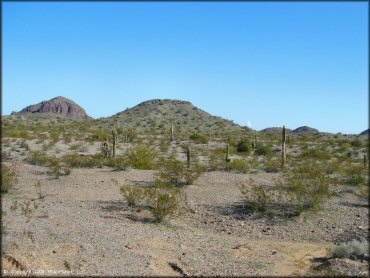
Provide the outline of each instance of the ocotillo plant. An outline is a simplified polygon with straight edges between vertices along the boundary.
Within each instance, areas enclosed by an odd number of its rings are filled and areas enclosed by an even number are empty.
[[[231,160],[229,157],[229,144],[227,144],[226,147],[225,158],[226,166],[226,170],[228,170],[228,164]]]
[[[112,156],[115,157],[116,153],[116,147],[118,136],[117,132],[115,128],[115,126],[112,130],[112,138],[113,142],[112,149]]]
[[[189,170],[190,166],[190,146],[188,146],[186,150],[187,158],[187,167]]]
[[[286,160],[286,132],[285,125],[283,126],[282,137],[282,166],[283,168]]]

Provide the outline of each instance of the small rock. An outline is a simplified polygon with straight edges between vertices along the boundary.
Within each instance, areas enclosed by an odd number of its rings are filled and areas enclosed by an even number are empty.
[[[277,252],[275,251],[273,251],[272,254],[273,255],[277,254]]]
[[[53,251],[51,252],[55,254],[57,252],[55,250],[51,250]]]
[[[362,226],[358,226],[358,229],[363,230],[364,230],[364,227]]]
[[[129,244],[125,244],[127,245],[125,247],[129,249],[133,249],[133,245]]]

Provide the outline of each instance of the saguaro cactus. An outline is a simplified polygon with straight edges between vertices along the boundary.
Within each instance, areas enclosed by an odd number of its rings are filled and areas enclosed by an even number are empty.
[[[367,162],[367,157],[365,153],[364,158],[364,168],[366,169],[368,167]]]
[[[231,160],[229,157],[229,144],[227,144],[226,147],[225,156],[226,168],[228,171],[228,164]]]
[[[189,170],[190,166],[190,146],[188,146],[186,150],[187,158],[187,167]]]
[[[116,153],[116,146],[118,138],[118,134],[115,128],[115,126],[112,130],[112,142],[113,140],[112,144],[113,142],[112,149],[112,156],[115,157]]]
[[[283,168],[286,160],[286,132],[285,125],[283,126],[282,137],[282,166]]]
[[[101,149],[105,157],[109,157],[109,149],[107,141],[106,143],[105,141],[102,145]]]
[[[170,138],[172,142],[173,140],[174,131],[173,118],[171,118],[170,127],[170,132],[171,138]]]

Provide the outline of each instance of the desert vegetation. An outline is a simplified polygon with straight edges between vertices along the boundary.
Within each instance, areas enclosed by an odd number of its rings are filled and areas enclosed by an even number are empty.
[[[263,238],[280,243],[285,240],[309,241],[320,245],[323,253],[334,258],[357,260],[366,258],[364,249],[368,240],[357,241],[360,235],[364,237],[367,220],[368,172],[368,141],[366,136],[320,133],[304,134],[294,133],[285,127],[277,132],[258,132],[210,115],[187,102],[154,100],[146,102],[108,118],[77,120],[57,116],[15,115],[2,118],[3,131],[2,146],[2,191],[8,213],[24,230],[22,234],[29,241],[14,243],[9,235],[5,242],[5,249],[17,253],[16,245],[31,251],[38,242],[44,244],[37,229],[38,224],[49,231],[49,239],[57,238],[58,232],[41,219],[48,218],[53,206],[66,211],[81,221],[100,219],[107,225],[116,225],[117,231],[127,224],[133,231],[137,229],[152,233],[157,237],[164,229],[171,239],[182,244],[180,239],[172,238],[181,232],[185,241],[191,241],[189,235],[200,228],[209,231],[215,241],[235,242],[236,238],[252,240]],[[65,223],[54,210],[54,214],[50,219]],[[316,222],[325,218],[333,227],[328,231],[323,221]],[[27,220],[27,226],[21,224],[20,211]],[[18,229],[10,222],[4,221],[13,232]],[[265,273],[255,269],[253,273],[271,274],[268,265]],[[143,274],[157,273],[154,266]],[[220,268],[214,271],[207,267],[209,273],[220,274]],[[208,273],[189,269],[190,274]],[[293,231],[284,234],[284,226],[288,227]],[[330,250],[323,246],[327,243],[334,244]],[[239,261],[233,261],[239,268],[244,264]],[[77,265],[72,266],[68,263],[70,269],[79,269]],[[93,241],[101,241],[95,233]],[[223,274],[238,274],[241,269],[237,271]],[[318,276],[321,270],[311,272]],[[340,242],[341,238],[346,239],[348,243]],[[195,268],[194,262],[186,262]],[[214,257],[215,262],[224,260]],[[30,222],[36,225],[31,230]],[[342,212],[336,216],[335,210]]]

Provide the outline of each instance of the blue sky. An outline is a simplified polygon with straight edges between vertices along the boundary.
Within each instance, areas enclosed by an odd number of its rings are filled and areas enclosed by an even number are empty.
[[[4,2],[3,7],[3,73],[2,114],[7,115],[26,106],[61,95],[70,98],[85,108],[88,114],[95,118],[109,116],[149,99],[166,98],[189,100],[195,105],[211,114],[223,117],[258,130],[268,127],[285,125],[290,128],[306,125],[328,132],[358,133],[368,128],[368,2],[339,2],[335,3],[313,2],[261,2],[212,2],[174,2],[170,3],[94,2],[54,2],[44,3]]]

